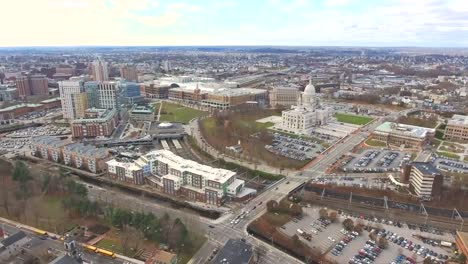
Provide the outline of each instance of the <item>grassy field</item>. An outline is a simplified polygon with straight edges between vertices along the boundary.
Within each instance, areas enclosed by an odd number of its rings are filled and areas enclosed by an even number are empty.
[[[336,113],[334,116],[336,117],[338,122],[340,122],[358,125],[364,125],[372,121],[374,119],[373,118],[365,116],[361,116],[349,114],[340,113]]]
[[[462,145],[457,144],[445,141],[441,146],[440,148],[441,150],[456,153],[464,153],[465,149]]]
[[[460,158],[460,156],[452,153],[442,151],[438,151],[437,153],[436,151],[437,155],[444,157],[448,157],[447,158],[459,160]]]
[[[113,241],[115,240],[106,239],[104,238],[96,244],[95,245],[95,246],[115,252],[119,254],[121,254],[123,253],[123,249],[120,243],[121,242]]]
[[[226,147],[238,144],[240,139],[243,150],[242,154],[245,161],[255,163],[264,162],[272,166],[279,168],[300,168],[309,162],[290,159],[274,154],[265,149],[265,144],[271,144],[272,140],[272,135],[268,132],[273,132],[268,129],[272,124],[270,123],[260,123],[255,120],[273,115],[274,111],[270,110],[263,110],[253,113],[234,113],[224,116],[204,118],[201,123],[201,131],[207,141],[216,149],[224,151]],[[257,135],[255,138],[251,135]]]
[[[380,141],[372,139],[368,139],[365,143],[370,146],[377,147],[385,147],[387,146],[385,142]]]
[[[444,141],[442,141],[438,139],[434,138],[431,143],[431,145],[432,147],[436,148]]]
[[[163,102],[163,108],[162,106],[160,121],[174,122],[178,122],[186,124],[192,119],[198,117],[202,116],[206,114],[206,112],[190,108],[176,104],[171,103]],[[157,114],[159,110],[160,104],[158,103],[153,105],[154,110]]]

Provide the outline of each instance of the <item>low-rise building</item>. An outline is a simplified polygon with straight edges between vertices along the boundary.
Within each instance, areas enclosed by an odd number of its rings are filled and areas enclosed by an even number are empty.
[[[236,172],[200,164],[194,161],[185,159],[167,150],[157,150],[149,153],[144,156],[148,162],[152,176],[150,179],[154,185],[160,188],[164,193],[175,196],[180,195],[185,197],[190,200],[208,203],[209,204],[220,205],[228,196],[235,197],[244,189],[245,181],[236,178]]]
[[[216,205],[222,204],[227,197],[235,198],[244,191],[245,181],[236,178],[236,172],[223,169],[215,168],[182,158],[167,150],[156,150],[142,156],[136,160],[132,160],[120,161],[116,159],[106,162],[108,169],[108,176],[112,179],[120,181],[139,185],[145,183],[145,179],[148,184],[171,196],[182,196],[192,201],[196,201]]]
[[[155,115],[154,110],[150,107],[137,105],[133,107],[129,113],[130,115],[130,119],[134,120],[133,121],[141,122],[150,121],[148,122],[154,121]]]
[[[112,179],[127,183],[138,185],[141,185],[145,183],[144,175],[143,170],[143,166],[135,161],[119,161],[115,159],[106,162],[107,166],[108,177]]]
[[[443,176],[431,163],[425,162],[414,162],[411,164],[410,179],[410,190],[415,193],[418,197],[423,198],[429,198],[436,197],[440,196],[442,192],[443,180]]]
[[[431,142],[435,135],[435,129],[428,128],[410,125],[402,124],[390,122],[384,122],[373,131],[372,136],[373,139],[381,141],[387,143],[388,145],[400,147],[403,146],[406,148],[420,149]]]
[[[16,233],[11,235],[0,241],[0,260],[5,261],[16,255],[20,254],[24,245],[30,241],[25,232],[21,231],[20,231]]]
[[[468,142],[468,116],[464,115],[454,115],[447,123],[444,135],[445,139],[450,140],[452,140],[464,142]]]
[[[105,168],[105,161],[109,156],[107,149],[101,148],[97,148],[91,145],[85,145],[81,143],[73,143],[75,144],[70,144],[63,147],[63,161],[65,165],[77,168],[82,169],[95,173],[102,172]]]
[[[108,149],[102,148],[98,148],[80,143],[71,143],[65,140],[61,140],[57,137],[49,136],[40,136],[32,138],[30,146],[31,155],[40,158],[63,164],[80,169],[89,171],[93,173],[97,173],[103,171],[105,168],[105,162],[109,157]]]
[[[274,87],[273,89],[269,91],[269,102],[271,107],[276,107],[283,106],[287,107],[292,106],[296,104],[301,93],[297,88],[293,87]]]
[[[147,84],[145,83],[143,90],[144,90],[144,94],[146,98],[163,99],[167,99],[169,96],[169,91],[171,87],[168,85],[161,85],[153,83],[149,83]]]
[[[44,159],[49,160],[55,162],[61,162],[63,159],[63,147],[68,144],[66,141],[62,140],[57,137],[47,136],[40,136],[34,137],[31,141],[31,145],[30,147],[31,151],[31,155]]]
[[[89,138],[102,136],[107,137],[111,136],[118,123],[118,113],[116,109],[100,109],[92,108],[86,110],[84,118],[75,119],[71,123],[71,129],[73,138]]]

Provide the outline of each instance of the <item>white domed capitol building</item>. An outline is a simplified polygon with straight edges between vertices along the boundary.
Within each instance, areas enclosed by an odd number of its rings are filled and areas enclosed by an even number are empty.
[[[282,118],[281,129],[290,132],[298,134],[310,135],[314,127],[317,127],[326,124],[330,118],[330,112],[328,109],[321,107],[315,91],[315,87],[311,84],[311,79],[309,79],[309,84],[305,88],[304,92],[302,92],[298,99],[297,105],[293,106],[291,110],[283,111],[282,114]]]

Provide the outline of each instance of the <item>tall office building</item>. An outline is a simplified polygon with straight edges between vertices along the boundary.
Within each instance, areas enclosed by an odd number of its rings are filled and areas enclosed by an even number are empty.
[[[88,107],[87,95],[85,91],[83,78],[79,77],[75,77],[67,81],[63,81],[59,82],[59,90],[61,101],[62,108],[63,118],[71,120],[84,117],[85,111]]]
[[[136,68],[134,66],[127,65],[123,65],[120,69],[120,77],[128,81],[138,81],[138,76]]]
[[[164,71],[169,72],[172,70],[172,66],[170,61],[169,60],[165,60],[163,64],[163,67]]]
[[[107,81],[109,80],[109,76],[108,72],[107,63],[100,58],[96,59],[98,60],[93,61],[92,66],[92,71],[94,78],[95,81]]]
[[[25,76],[21,76],[17,77],[16,84],[18,92],[19,97],[23,98],[27,96],[36,95],[41,95],[48,94],[48,80],[46,76],[44,75],[29,75]]]
[[[119,98],[120,92],[120,82],[109,81],[107,82],[102,82],[98,83],[98,95],[100,108],[105,109],[112,109],[114,108],[118,110],[120,102]]]
[[[5,74],[5,67],[0,67],[0,84],[4,84]]]
[[[99,82],[93,81],[89,81],[84,84],[85,91],[87,95],[88,105],[89,108],[101,108],[99,98],[99,87],[98,89]]]

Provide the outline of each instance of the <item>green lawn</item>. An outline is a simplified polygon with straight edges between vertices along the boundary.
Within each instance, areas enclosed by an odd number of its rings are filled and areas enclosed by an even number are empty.
[[[368,139],[365,143],[370,146],[377,147],[385,147],[387,146],[385,142],[380,141],[372,139]]]
[[[445,141],[440,148],[441,150],[456,153],[464,153],[465,149],[464,146],[457,144]]]
[[[187,124],[191,119],[202,116],[206,114],[206,112],[190,108],[176,104],[171,103],[163,102],[163,108],[162,106],[160,121],[177,122]],[[157,115],[159,108],[159,104],[152,105]]]
[[[432,145],[435,149],[436,148],[443,142],[441,140],[434,138],[431,143],[431,147]]]
[[[122,254],[123,252],[122,246],[119,243],[112,240],[106,239],[104,238],[96,244],[94,246],[112,251],[119,254]]]
[[[358,125],[364,125],[372,121],[374,119],[373,118],[366,116],[361,116],[349,114],[339,113],[335,113],[334,117],[335,116],[336,117],[338,122],[348,123]]]
[[[436,154],[440,156],[449,158],[459,160],[460,158],[460,156],[452,153],[440,151],[439,151],[435,153],[438,153]]]

